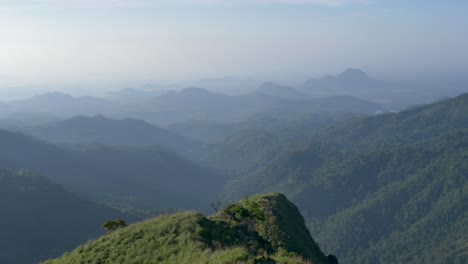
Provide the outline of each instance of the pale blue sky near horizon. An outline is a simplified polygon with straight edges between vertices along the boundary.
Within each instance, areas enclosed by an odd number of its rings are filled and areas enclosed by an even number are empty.
[[[468,1],[456,0],[441,1],[365,0],[136,0],[0,0],[0,94],[4,94],[6,87],[61,85],[87,85],[95,83],[142,82],[154,81],[171,82],[228,76],[276,80],[298,80],[341,71],[348,67],[362,68],[372,76],[385,79],[415,79],[430,76],[441,78],[464,78],[468,72]]]

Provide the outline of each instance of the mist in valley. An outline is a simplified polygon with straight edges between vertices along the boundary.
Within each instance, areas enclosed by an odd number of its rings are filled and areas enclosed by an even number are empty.
[[[0,192],[0,263],[432,263],[466,263],[468,259],[468,78],[468,37],[457,29],[468,26],[465,3],[382,1],[100,1],[0,1]]]

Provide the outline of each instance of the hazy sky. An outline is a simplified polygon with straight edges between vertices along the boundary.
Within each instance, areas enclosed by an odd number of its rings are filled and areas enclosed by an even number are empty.
[[[364,69],[376,77],[401,79],[424,74],[431,76],[457,76],[468,72],[468,0],[215,0],[0,0],[0,84],[0,88],[20,85],[83,84],[128,81],[172,81],[221,76],[233,76],[272,79],[302,78],[340,71],[350,66]]]

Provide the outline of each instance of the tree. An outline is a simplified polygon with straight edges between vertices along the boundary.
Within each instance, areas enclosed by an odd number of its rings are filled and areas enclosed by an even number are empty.
[[[210,202],[209,206],[214,209],[216,213],[217,213],[220,208],[221,210],[221,208],[223,204],[223,202],[219,200],[215,200],[215,201]]]
[[[117,229],[126,227],[126,221],[119,219],[117,220],[109,220],[105,222],[104,223],[102,226],[103,229],[109,232],[111,232],[117,230]]]

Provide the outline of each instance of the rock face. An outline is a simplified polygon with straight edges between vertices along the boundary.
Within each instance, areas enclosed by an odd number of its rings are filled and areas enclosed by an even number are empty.
[[[207,217],[195,212],[187,212],[162,216],[112,232],[98,239],[80,247],[58,259],[45,262],[49,264],[68,263],[119,263],[315,263],[337,263],[335,258],[326,257],[312,238],[297,207],[283,195],[278,193],[264,195],[256,195],[230,205],[214,215]]]

